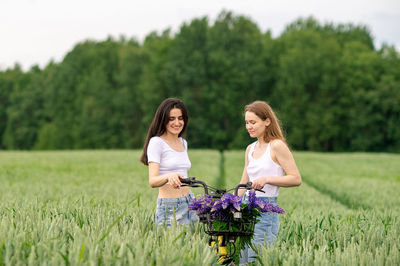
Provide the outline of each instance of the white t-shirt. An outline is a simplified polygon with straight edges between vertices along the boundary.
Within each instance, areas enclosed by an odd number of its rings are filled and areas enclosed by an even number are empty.
[[[159,175],[162,175],[170,173],[177,173],[182,174],[186,179],[188,176],[188,171],[191,167],[191,163],[188,156],[187,149],[187,142],[183,138],[179,138],[184,145],[185,151],[181,152],[176,151],[169,146],[161,137],[155,136],[150,139],[149,144],[147,148],[147,152],[148,162],[155,162],[160,165],[159,170]]]

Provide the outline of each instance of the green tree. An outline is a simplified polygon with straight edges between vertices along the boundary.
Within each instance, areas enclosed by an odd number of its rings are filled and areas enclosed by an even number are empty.
[[[10,104],[10,96],[15,86],[16,80],[18,80],[22,74],[21,68],[17,65],[12,69],[10,69],[4,72],[0,72],[0,139],[4,135],[7,125],[8,117],[7,113],[7,109]],[[0,147],[2,149],[8,147],[6,141],[0,141]]]
[[[3,137],[3,145],[9,149],[29,149],[33,148],[41,122],[43,118],[43,95],[41,94],[42,82],[41,70],[36,66],[32,67],[28,73],[22,74],[18,66],[14,70],[16,79],[14,80],[14,84],[9,96],[9,103],[7,107],[7,122]]]
[[[237,148],[243,149],[251,141],[244,127],[243,106],[257,99],[268,101],[277,112],[287,132],[289,145],[296,149],[327,151],[400,151],[400,60],[399,53],[392,47],[386,45],[376,52],[368,26],[347,24],[321,24],[312,17],[299,19],[290,24],[278,38],[272,38],[270,31],[261,33],[256,24],[246,17],[223,11],[211,25],[206,16],[184,24],[174,36],[168,28],[161,33],[151,32],[140,45],[135,39],[128,40],[123,36],[116,40],[111,37],[103,41],[85,41],[77,44],[60,63],[50,62],[43,70],[36,66],[24,73],[18,66],[0,73],[0,148],[11,149],[135,148],[141,147],[157,107],[166,97],[179,97],[186,103],[190,117],[188,139],[191,147],[220,149]]]
[[[209,81],[208,90],[204,96],[209,103],[209,107],[204,113],[209,123],[202,135],[207,136],[212,140],[208,146],[222,150],[232,147],[238,147],[243,148],[242,138],[244,125],[243,111],[244,105],[260,97],[255,94],[255,89],[267,91],[271,89],[264,86],[264,77],[267,70],[263,62],[261,55],[263,51],[263,36],[258,27],[251,21],[247,18],[242,16],[234,16],[229,12],[222,12],[214,24],[209,30],[208,55],[208,71]]]

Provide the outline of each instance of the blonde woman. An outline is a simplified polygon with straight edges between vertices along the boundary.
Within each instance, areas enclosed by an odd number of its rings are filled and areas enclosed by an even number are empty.
[[[247,147],[245,155],[245,165],[240,183],[244,184],[250,181],[253,183],[253,188],[262,189],[265,193],[257,191],[256,196],[276,205],[280,187],[286,187],[299,186],[301,183],[301,177],[292,154],[284,138],[278,119],[269,104],[263,101],[256,101],[245,106],[245,118],[246,128],[250,137],[258,139]],[[276,240],[279,229],[279,222],[277,213],[262,213],[260,220],[256,225],[253,241],[255,245],[273,244]],[[241,263],[254,261],[256,254],[252,249],[248,248],[241,254]],[[243,189],[238,195],[243,196],[244,193]],[[265,238],[268,243],[264,243]]]

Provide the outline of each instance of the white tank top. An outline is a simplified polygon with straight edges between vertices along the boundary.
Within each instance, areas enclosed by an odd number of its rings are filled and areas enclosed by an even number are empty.
[[[272,160],[270,153],[270,143],[268,143],[267,148],[264,154],[260,158],[256,159],[253,158],[253,154],[255,146],[257,142],[252,143],[248,155],[248,165],[246,169],[248,175],[251,182],[260,177],[268,176],[271,177],[277,177],[284,176],[284,172],[283,168]],[[277,197],[279,193],[279,187],[277,186],[267,184],[262,189],[266,193],[256,191],[256,197]]]

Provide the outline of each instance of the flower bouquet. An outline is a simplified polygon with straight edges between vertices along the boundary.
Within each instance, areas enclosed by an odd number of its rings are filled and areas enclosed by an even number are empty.
[[[205,232],[212,236],[217,236],[224,235],[229,242],[234,243],[237,237],[239,240],[234,251],[237,257],[241,249],[244,249],[246,244],[250,245],[254,232],[254,226],[263,212],[279,213],[284,213],[284,210],[278,206],[267,202],[262,199],[256,197],[256,191],[249,191],[247,202],[243,202],[241,197],[228,193],[224,194],[221,198],[215,199],[210,195],[205,195],[199,198],[194,198],[189,206],[189,210],[194,210],[199,217],[201,222],[205,224]]]

